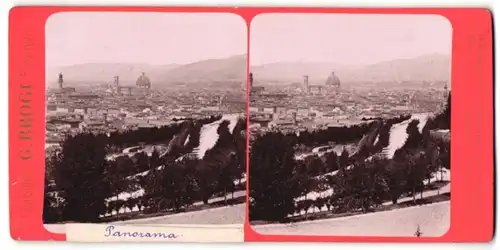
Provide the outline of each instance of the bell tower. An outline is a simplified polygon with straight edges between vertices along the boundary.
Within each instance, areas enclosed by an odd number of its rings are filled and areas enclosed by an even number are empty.
[[[59,89],[63,89],[63,82],[64,82],[63,78],[63,74],[61,73],[59,73],[58,79]]]

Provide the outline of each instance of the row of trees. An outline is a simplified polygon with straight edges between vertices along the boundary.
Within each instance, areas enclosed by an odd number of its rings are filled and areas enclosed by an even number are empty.
[[[232,134],[228,129],[229,122],[222,122],[218,130],[219,138],[215,146],[207,152],[203,160],[196,157],[185,157],[180,161],[177,156],[167,155],[162,158],[156,150],[151,156],[141,153],[131,158],[126,156],[120,157],[114,161],[107,161],[106,157],[109,140],[107,136],[84,133],[66,139],[59,154],[48,157],[46,161],[46,192],[43,218],[45,222],[69,221],[86,222],[96,222],[100,220],[100,215],[126,208],[132,209],[136,208],[144,212],[155,212],[167,210],[178,211],[191,205],[196,201],[202,201],[208,203],[209,198],[215,195],[233,192],[238,188],[234,181],[242,178],[245,170],[245,135],[246,121],[240,118]],[[144,189],[144,196],[129,199],[125,201],[116,199],[108,202],[109,198],[116,197],[123,192],[131,192]],[[122,136],[128,136],[125,132]]]
[[[421,146],[411,145],[413,138],[401,149],[396,152],[393,159],[388,159],[381,157],[374,157],[368,160],[350,158],[345,150],[339,157],[333,152],[322,165],[319,159],[317,163],[307,165],[290,157],[293,153],[293,145],[287,143],[286,138],[277,133],[264,135],[254,143],[250,160],[250,220],[280,220],[299,211],[307,211],[311,206],[321,207],[326,206],[336,213],[358,210],[365,212],[385,201],[396,203],[399,198],[409,194],[415,197],[418,192],[423,193],[425,186],[425,181],[429,182],[433,174],[444,168],[449,169],[449,145],[432,142],[423,142],[424,137],[420,136]],[[314,200],[307,200],[307,194],[313,191],[318,192],[323,192],[329,189],[333,189],[333,194]],[[331,169],[338,168],[336,175],[317,176],[320,167]],[[295,199],[301,196],[305,199],[295,204]],[[257,148],[264,144],[266,148]]]
[[[313,207],[320,208],[326,206],[328,210],[338,213],[350,211],[361,211],[366,212],[386,201],[396,203],[401,196],[410,195],[415,200],[418,193],[422,195],[433,174],[441,172],[441,180],[443,168],[450,169],[450,141],[436,139],[430,136],[430,126],[425,126],[421,133],[418,127],[418,120],[411,120],[407,128],[407,139],[402,147],[396,151],[392,159],[388,159],[380,155],[373,155],[368,159],[361,154],[350,156],[345,150],[339,156],[332,152],[326,155],[321,159],[317,157],[299,161],[294,159],[294,147],[298,141],[292,136],[282,134],[278,132],[271,132],[256,138],[251,147],[249,181],[250,208],[249,212],[250,220],[258,220],[281,221],[291,214],[308,210]],[[396,123],[407,119],[410,117],[401,117],[386,123],[379,130],[379,144],[384,147],[388,145],[390,127]],[[308,199],[307,194],[312,191],[323,192],[330,189],[334,191],[330,194],[320,197],[314,200]],[[449,107],[436,117],[451,117],[445,113],[451,111]],[[322,176],[319,174],[339,170],[335,175]],[[442,118],[441,124],[449,124],[449,120]],[[441,125],[441,129],[449,129],[449,125]],[[302,196],[301,201],[295,201]],[[387,133],[383,137],[380,133]]]

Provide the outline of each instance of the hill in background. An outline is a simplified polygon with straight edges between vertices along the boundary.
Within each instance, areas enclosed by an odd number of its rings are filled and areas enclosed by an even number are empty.
[[[449,82],[451,75],[451,56],[441,54],[430,54],[408,59],[398,59],[367,65],[344,65],[336,63],[321,62],[317,63],[303,62],[283,62],[252,66],[251,70],[256,80],[256,85],[263,84],[279,84],[302,83],[303,75],[309,75],[309,83],[314,84],[324,84],[332,70],[338,75],[343,86],[353,86],[357,84],[376,83],[378,87],[392,87],[404,85],[408,87],[424,82]],[[66,86],[92,86],[96,83],[106,83],[111,84],[115,75],[120,76],[121,85],[134,85],[138,76],[144,71],[151,80],[155,89],[175,85],[187,85],[191,87],[223,86],[234,87],[246,81],[247,55],[238,55],[227,58],[204,60],[182,65],[177,64],[159,65],[114,63],[89,63],[48,69],[46,77],[48,86],[56,86],[58,73],[63,71]]]
[[[198,83],[223,82],[237,82],[245,81],[246,77],[246,55],[239,55],[220,59],[210,59],[182,65],[178,64],[156,65],[125,63],[90,63],[60,67],[52,68],[47,69],[46,80],[48,86],[57,86],[57,78],[59,73],[62,72],[67,86],[90,86],[97,83],[107,83],[111,84],[114,76],[118,75],[122,85],[134,85],[136,80],[143,71],[150,78],[153,84],[153,88],[171,85],[181,83],[190,83],[194,84]]]
[[[294,82],[301,83],[304,75],[309,75],[309,82],[312,84],[323,84],[333,70],[344,84],[366,82],[395,82],[399,83],[418,82],[426,81],[430,82],[443,81],[449,81],[451,77],[451,58],[449,55],[437,54],[429,54],[413,58],[405,59],[398,59],[367,65],[345,65],[334,63],[323,62],[319,63],[299,62],[283,62],[251,66],[251,70],[253,74],[257,84],[267,82],[289,84]]]

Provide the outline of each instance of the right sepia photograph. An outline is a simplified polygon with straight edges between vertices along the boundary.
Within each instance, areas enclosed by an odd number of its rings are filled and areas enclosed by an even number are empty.
[[[250,68],[249,141],[249,219],[252,229],[260,234],[286,235],[421,237],[440,237],[448,232],[450,225],[450,139],[452,26],[444,16],[435,15],[362,14],[261,14],[251,21],[249,58]]]

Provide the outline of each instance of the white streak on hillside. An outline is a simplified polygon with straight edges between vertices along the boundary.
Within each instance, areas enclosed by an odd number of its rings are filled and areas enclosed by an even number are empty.
[[[389,144],[384,150],[388,158],[392,159],[396,150],[400,149],[405,143],[407,139],[408,135],[406,130],[410,122],[415,119],[419,120],[418,128],[421,133],[427,121],[429,114],[413,114],[411,118],[397,124],[395,124],[391,127],[389,139]]]
[[[239,118],[241,114],[230,114],[228,115],[223,115],[221,119],[211,123],[205,125],[201,128],[200,135],[200,143],[198,147],[193,150],[193,153],[197,153],[198,159],[203,159],[207,151],[214,147],[219,137],[217,131],[221,123],[226,120],[229,121],[228,130],[232,134]]]

